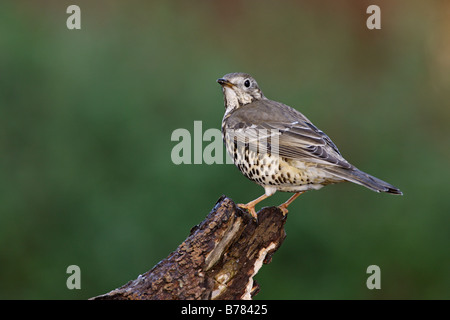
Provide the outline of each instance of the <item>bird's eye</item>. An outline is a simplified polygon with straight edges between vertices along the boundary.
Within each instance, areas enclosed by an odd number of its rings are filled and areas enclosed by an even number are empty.
[[[245,79],[244,86],[248,88],[249,88],[251,83],[250,84],[250,80],[248,78],[246,81]]]

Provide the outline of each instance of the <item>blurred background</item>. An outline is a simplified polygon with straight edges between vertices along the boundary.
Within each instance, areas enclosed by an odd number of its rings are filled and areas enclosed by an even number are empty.
[[[203,220],[222,193],[243,204],[261,195],[264,189],[247,180],[233,165],[220,164],[176,165],[171,162],[171,150],[178,142],[170,140],[173,130],[183,127],[193,134],[194,120],[203,122],[203,130],[220,127],[224,111],[221,88],[214,80],[230,72],[247,72],[255,77],[266,96],[297,108],[330,136],[347,159],[361,169],[395,185],[405,193],[403,197],[375,193],[354,184],[338,184],[304,194],[292,204],[286,226],[287,238],[270,263],[262,268],[255,278],[262,288],[256,299],[450,299],[450,204],[448,187],[450,151],[450,3],[446,1],[259,1],[2,1],[0,5],[0,299],[84,299],[111,291],[148,270],[174,250],[188,236],[190,228]],[[81,290],[66,289],[66,268],[73,263],[81,268]],[[73,3],[81,7],[81,30],[68,30],[66,8]],[[368,30],[366,8],[373,3],[381,7],[381,30]],[[381,290],[367,290],[367,266],[375,264],[381,268]],[[279,193],[262,203],[263,207],[285,202],[291,194]]]

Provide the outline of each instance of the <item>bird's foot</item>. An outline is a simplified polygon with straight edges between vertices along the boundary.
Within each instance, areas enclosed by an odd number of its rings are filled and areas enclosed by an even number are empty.
[[[282,212],[284,216],[288,213],[287,205],[285,203],[279,206],[278,207]]]
[[[252,216],[255,220],[256,222],[257,220],[257,214],[255,210],[255,205],[257,204],[268,197],[269,197],[268,195],[264,194],[263,195],[256,199],[246,204],[238,204],[237,206],[243,209],[246,209]]]
[[[255,206],[254,205],[246,204],[237,204],[238,207],[242,209],[247,210],[252,216],[256,221],[257,219],[257,214],[255,210]]]

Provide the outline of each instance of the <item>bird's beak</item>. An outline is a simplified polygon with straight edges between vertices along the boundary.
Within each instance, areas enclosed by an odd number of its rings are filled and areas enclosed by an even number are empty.
[[[217,78],[217,82],[223,87],[227,87],[231,88],[235,86],[229,81],[225,79],[221,78],[219,78],[218,80]]]

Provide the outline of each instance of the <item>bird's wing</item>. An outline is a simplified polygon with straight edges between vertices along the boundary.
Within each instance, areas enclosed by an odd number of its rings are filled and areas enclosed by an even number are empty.
[[[252,148],[258,148],[258,152],[265,152],[278,153],[280,156],[295,160],[318,163],[328,165],[335,165],[339,167],[352,168],[352,165],[347,162],[342,156],[336,146],[327,135],[315,126],[302,114],[296,110],[286,105],[274,101],[266,100],[259,100],[242,107],[234,111],[227,120],[226,124],[228,138],[233,138],[235,142],[248,144]]]

